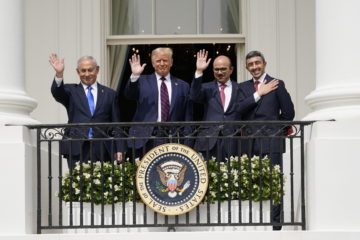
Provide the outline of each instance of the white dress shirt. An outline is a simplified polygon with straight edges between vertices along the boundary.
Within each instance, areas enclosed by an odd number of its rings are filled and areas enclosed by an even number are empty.
[[[229,106],[230,100],[231,100],[232,92],[232,84],[230,79],[229,78],[225,84],[227,86],[224,89],[225,97],[224,112],[226,112],[226,111]],[[221,86],[222,84],[218,82],[216,83],[218,83],[219,93],[221,90]]]
[[[162,80],[159,78],[163,77],[159,75],[155,72],[156,80],[157,78],[158,96],[158,113],[157,122],[161,122],[161,86]],[[172,89],[170,77],[170,75],[169,73],[166,77],[165,75],[166,80],[164,80],[165,85],[166,84],[168,92],[169,98],[169,103],[171,107],[172,91]],[[139,78],[141,76],[137,76],[131,75],[130,77],[130,81],[132,82],[136,82]]]
[[[224,88],[225,98],[224,112],[226,112],[226,111],[229,106],[230,100],[231,100],[232,88],[231,79],[228,79],[225,84],[227,86]],[[202,76],[202,74],[199,74],[195,73],[195,78],[198,78]],[[221,87],[220,89],[221,83],[217,82],[219,89],[219,94],[221,90]]]
[[[94,99],[94,108],[96,108],[97,99],[97,95],[98,91],[97,92],[98,86],[96,81],[95,83],[91,85],[92,89],[91,91],[93,95]],[[57,78],[55,75],[55,81],[57,85],[58,88],[61,84],[63,80],[63,78]],[[86,97],[88,92],[88,91],[87,87],[89,87],[81,82],[81,86],[82,84]]]
[[[265,73],[259,78],[258,82],[259,81],[258,89],[261,85],[262,85],[265,79],[266,75],[266,73]],[[261,98],[257,92],[255,92],[254,95],[255,102],[258,102],[260,99]],[[254,85],[255,85],[255,81],[257,81],[253,78]]]

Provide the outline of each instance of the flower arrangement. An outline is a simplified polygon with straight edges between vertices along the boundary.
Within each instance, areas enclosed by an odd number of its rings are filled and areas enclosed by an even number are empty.
[[[209,185],[207,194],[203,201],[213,203],[217,201],[238,200],[236,199],[257,201],[273,199],[275,204],[281,202],[281,198],[284,193],[281,184],[284,184],[285,178],[281,179],[282,175],[279,165],[271,166],[269,158],[265,157],[261,159],[256,155],[250,159],[244,154],[240,159],[237,157],[231,157],[229,161],[223,162],[217,162],[215,158],[210,159],[208,163]],[[141,201],[139,196],[135,189],[135,175],[138,164],[138,158],[133,165],[129,160],[119,165],[115,162],[77,163],[75,169],[65,175],[62,181],[61,191],[57,194],[63,201],[76,201],[91,202],[93,198],[94,204],[108,204],[120,202],[136,201]]]
[[[206,195],[205,200],[211,203],[216,201],[237,200],[247,200],[251,199],[253,201],[268,200],[272,199],[275,204],[281,203],[281,198],[284,193],[283,189],[280,185],[285,183],[285,177],[281,181],[282,175],[281,170],[279,165],[271,166],[270,159],[266,156],[262,159],[257,156],[253,156],[250,160],[247,155],[242,155],[239,162],[239,157],[230,157],[230,161],[222,162],[217,162],[215,158],[210,159],[208,164],[209,178],[208,194]]]
[[[75,201],[92,202],[92,198],[95,204],[110,204],[114,201],[115,203],[124,201],[125,202],[131,201],[135,198],[140,199],[135,190],[135,197],[134,194],[134,178],[136,169],[132,163],[128,162],[118,165],[115,160],[115,163],[107,162],[97,162],[93,163],[89,161],[88,163],[83,163],[77,162],[75,167],[71,172],[67,173],[62,180],[62,184],[61,191],[56,194],[64,201]]]

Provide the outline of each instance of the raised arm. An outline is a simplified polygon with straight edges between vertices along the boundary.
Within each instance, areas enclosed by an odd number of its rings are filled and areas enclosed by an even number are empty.
[[[53,53],[52,53],[49,58],[49,62],[54,69],[56,73],[56,77],[61,78],[63,78],[64,68],[64,59],[62,59],[58,58],[57,54]]]
[[[208,51],[204,50],[200,50],[197,54],[196,69],[196,74],[201,75],[203,74],[203,72],[208,66],[211,60],[211,58],[207,59],[208,57]]]
[[[146,65],[146,63],[145,63],[141,65],[140,58],[140,56],[136,54],[133,54],[131,58],[129,60],[130,65],[133,77],[134,76],[140,76],[142,73]]]

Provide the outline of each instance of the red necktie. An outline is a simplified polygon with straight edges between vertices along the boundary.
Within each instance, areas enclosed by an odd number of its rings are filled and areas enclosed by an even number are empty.
[[[226,86],[225,84],[221,84],[220,87],[221,88],[220,92],[220,96],[223,108],[225,107],[225,94],[224,90]]]
[[[161,87],[160,86],[161,102],[161,120],[162,122],[166,122],[168,119],[170,107],[169,98],[167,87],[164,81],[167,80],[163,77],[161,77],[160,80],[162,80]]]
[[[258,91],[258,87],[260,82],[257,80],[256,80],[254,84],[255,90]]]

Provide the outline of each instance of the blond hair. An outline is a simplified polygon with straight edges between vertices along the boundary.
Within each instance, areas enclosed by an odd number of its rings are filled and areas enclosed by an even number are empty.
[[[170,48],[163,48],[159,47],[159,48],[154,49],[151,54],[151,60],[153,61],[155,57],[156,56],[160,54],[165,54],[169,56],[171,60],[173,55],[173,50]]]

